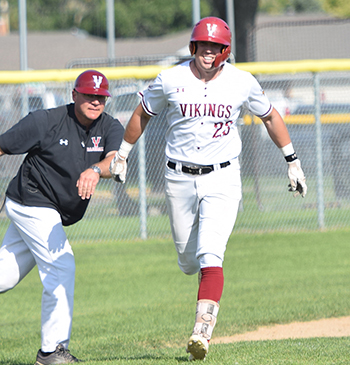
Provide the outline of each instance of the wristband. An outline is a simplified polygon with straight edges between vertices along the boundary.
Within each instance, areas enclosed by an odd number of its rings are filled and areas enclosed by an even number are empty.
[[[290,143],[285,146],[281,148],[280,149],[284,157],[292,155],[295,153],[292,143]]]
[[[118,151],[118,155],[122,160],[126,160],[128,156],[134,145],[135,144],[133,144],[126,142],[123,138],[123,140]]]
[[[285,159],[288,163],[295,161],[297,158],[297,156],[294,150],[292,143],[290,143],[285,146],[281,148],[280,149]]]
[[[298,159],[296,154],[295,151],[292,155],[286,156],[285,155],[285,160],[289,163],[290,163]]]

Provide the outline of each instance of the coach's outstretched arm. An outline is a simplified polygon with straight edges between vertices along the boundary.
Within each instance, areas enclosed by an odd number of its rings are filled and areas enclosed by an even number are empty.
[[[303,197],[305,197],[307,190],[306,180],[301,166],[300,160],[298,159],[293,147],[287,128],[282,118],[274,107],[272,111],[267,117],[261,118],[267,129],[269,135],[272,140],[281,151],[283,154],[288,164],[288,175],[290,182],[290,191],[295,192],[294,197],[298,196],[299,194]]]
[[[78,194],[82,200],[91,198],[95,191],[95,189],[101,177],[102,178],[110,178],[111,176],[109,169],[110,164],[115,155],[118,152],[117,151],[110,151],[103,160],[98,163],[94,164],[87,169],[81,173],[79,178],[77,181],[76,186],[78,189]]]
[[[128,123],[124,134],[124,138],[118,151],[111,162],[110,167],[110,172],[113,179],[124,184],[126,179],[127,165],[127,158],[134,145],[140,137],[146,127],[149,120],[152,117],[146,113],[140,103],[134,112]]]

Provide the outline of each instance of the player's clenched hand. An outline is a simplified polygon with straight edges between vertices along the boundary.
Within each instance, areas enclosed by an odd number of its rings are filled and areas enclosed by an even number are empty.
[[[294,192],[293,196],[296,197],[300,194],[304,198],[307,192],[307,188],[306,181],[303,170],[302,170],[300,161],[301,160],[297,159],[292,162],[288,162],[288,176],[290,181],[289,190],[290,191]]]
[[[127,163],[126,158],[123,157],[119,155],[119,152],[117,152],[112,160],[109,168],[111,175],[114,180],[123,184],[125,183],[126,177],[127,167]]]
[[[78,194],[81,198],[82,200],[89,199],[94,194],[95,188],[100,178],[99,174],[90,168],[80,174],[80,176],[76,184],[76,185],[78,189]]]

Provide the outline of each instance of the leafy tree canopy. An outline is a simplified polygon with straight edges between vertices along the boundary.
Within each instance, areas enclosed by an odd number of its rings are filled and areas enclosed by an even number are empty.
[[[187,29],[192,26],[192,0],[114,0],[115,8],[115,30],[117,38],[158,36]],[[93,35],[106,37],[106,0],[27,0],[27,25],[29,31],[58,30],[65,30],[75,27],[84,30]],[[341,17],[350,17],[350,0],[258,0],[258,12],[274,14],[280,14],[290,12],[319,12],[323,11]],[[224,0],[200,0],[201,12],[201,17],[211,15],[222,16],[224,6]],[[8,0],[10,8],[10,30],[18,30],[18,0]],[[235,0],[235,7],[241,3],[247,0]]]
[[[142,37],[148,37],[159,36],[191,28],[192,24],[192,0],[114,0],[115,8],[115,38]],[[62,30],[77,28],[99,37],[106,37],[106,0],[27,0],[27,26],[29,31],[39,31]],[[247,58],[247,35],[250,29],[254,26],[256,11],[273,14],[312,12],[318,12],[325,11],[333,15],[343,17],[350,17],[350,0],[234,0],[235,14],[235,28],[236,51],[235,57],[237,62],[245,62]],[[226,0],[200,0],[201,17],[210,16],[218,16],[226,20]],[[12,31],[18,29],[18,0],[8,0],[10,8],[10,27]]]
[[[350,0],[259,0],[259,12],[274,14],[279,14],[291,12],[299,13],[306,12],[311,13],[320,12],[324,12],[331,15],[341,18],[350,18]]]
[[[323,0],[323,7],[326,12],[334,15],[341,18],[350,18],[350,4],[349,0]]]
[[[192,2],[188,0],[115,0],[115,27],[116,37],[134,37],[157,36],[190,28],[192,25]],[[93,35],[105,37],[106,33],[106,0],[31,0],[27,2],[27,24],[28,30],[50,30],[69,29],[75,27],[82,29]],[[18,0],[8,0],[10,7],[10,26],[11,30],[18,30]],[[211,14],[212,10],[209,4],[209,0],[201,0],[201,16],[207,16]]]
[[[322,12],[322,0],[259,0],[259,11],[264,13],[275,14],[279,14],[292,12],[296,13],[309,12],[309,13],[316,12]]]

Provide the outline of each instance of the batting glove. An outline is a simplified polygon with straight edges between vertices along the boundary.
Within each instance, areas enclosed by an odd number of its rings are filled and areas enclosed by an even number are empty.
[[[127,162],[125,157],[120,156],[119,152],[117,152],[112,160],[109,168],[111,175],[114,180],[123,184],[125,183],[126,178],[127,166]]]
[[[124,184],[126,179],[127,165],[127,158],[134,145],[134,144],[129,143],[123,139],[123,140],[118,151],[111,162],[109,169],[112,177],[114,180],[123,184]]]
[[[290,182],[289,189],[290,187],[289,191],[294,192],[293,196],[296,197],[300,195],[304,198],[307,192],[307,186],[305,181],[306,181],[303,170],[302,170],[300,161],[301,160],[297,159],[291,162],[288,162],[288,175]]]

